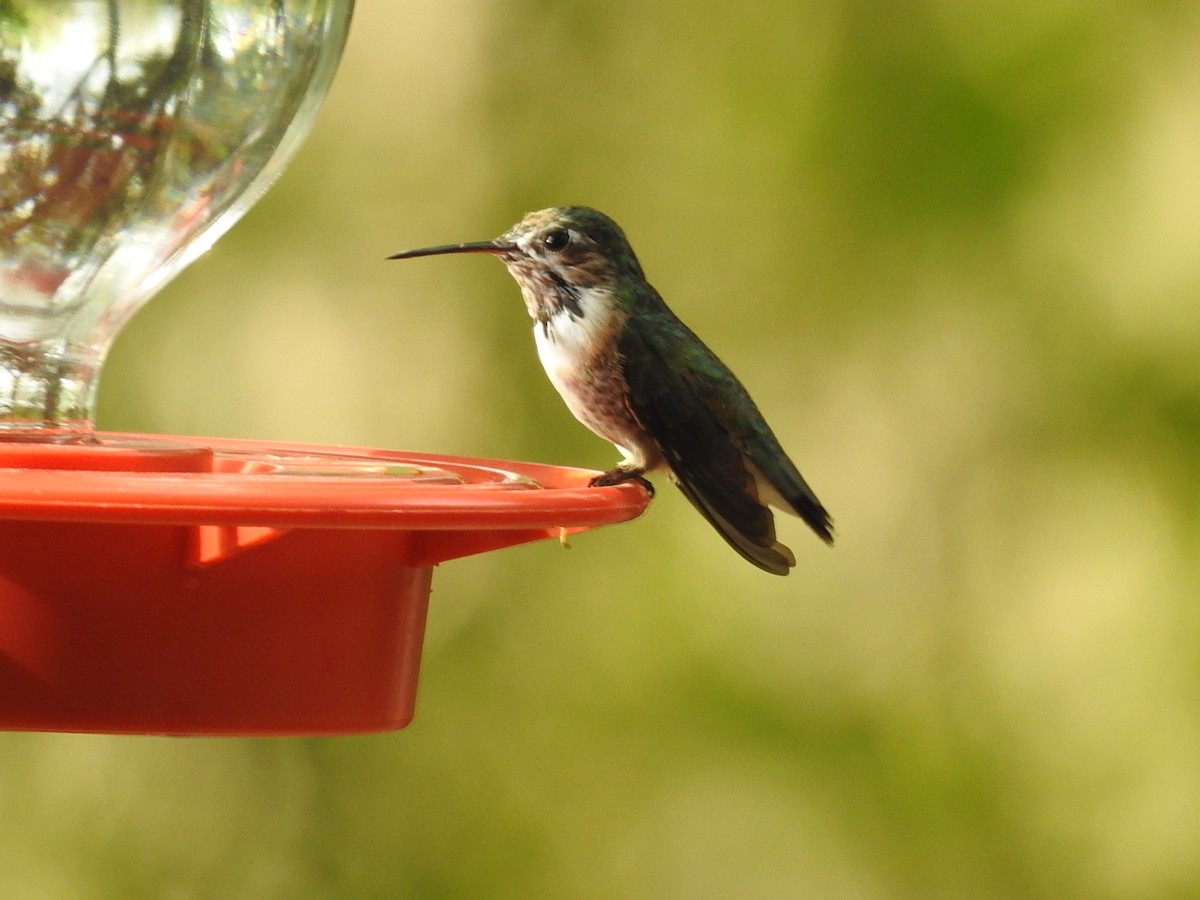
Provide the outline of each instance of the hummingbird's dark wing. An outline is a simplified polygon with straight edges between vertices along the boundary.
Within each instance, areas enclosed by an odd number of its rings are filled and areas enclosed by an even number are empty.
[[[681,491],[740,555],[767,572],[784,575],[796,563],[790,549],[776,540],[773,515],[759,489],[757,474],[770,482],[775,494],[825,539],[830,541],[829,518],[785,455],[741,384],[710,350],[679,320],[667,312],[667,321],[657,321],[648,328],[625,328],[618,342],[631,412],[659,449]]]

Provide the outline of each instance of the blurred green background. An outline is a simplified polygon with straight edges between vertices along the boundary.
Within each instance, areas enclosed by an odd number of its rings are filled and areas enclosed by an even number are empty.
[[[449,563],[436,572],[416,722],[401,733],[339,739],[240,740],[8,734],[0,737],[0,869],[11,897],[1139,898],[1200,896],[1200,633],[1197,457],[1200,439],[1200,8],[1195,3],[1067,0],[717,3],[361,2],[332,92],[309,141],[275,188],[234,230],[136,317],[115,346],[101,389],[99,425],[107,429],[322,441],[608,468],[616,453],[573,421],[540,371],[517,287],[493,259],[382,261],[400,248],[495,236],[529,209],[572,202],[598,206],[623,224],[659,291],[742,378],[836,520],[840,543],[830,552],[793,519],[779,523],[799,562],[789,579],[769,578],[737,558],[668,484],[640,521],[576,537],[568,553],[551,541]]]

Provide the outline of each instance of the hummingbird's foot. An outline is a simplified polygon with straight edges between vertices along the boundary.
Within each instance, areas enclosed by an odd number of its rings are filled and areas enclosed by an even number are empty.
[[[655,488],[639,471],[628,471],[617,467],[592,478],[588,486],[611,486],[629,482],[635,482],[641,485],[647,492],[652,500],[655,495]]]

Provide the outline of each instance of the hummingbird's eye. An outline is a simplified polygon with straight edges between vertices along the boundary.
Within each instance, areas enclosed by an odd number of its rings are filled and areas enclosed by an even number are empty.
[[[556,229],[547,233],[542,240],[543,246],[548,250],[553,252],[562,250],[570,243],[570,233],[564,229]]]

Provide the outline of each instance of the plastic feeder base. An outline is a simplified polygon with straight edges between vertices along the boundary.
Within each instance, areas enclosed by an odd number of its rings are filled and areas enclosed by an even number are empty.
[[[649,497],[636,485],[589,489],[585,470],[529,464],[402,454],[379,450],[195,438],[167,441],[145,436],[103,434],[94,446],[0,443],[0,729],[193,735],[334,735],[402,728],[412,719],[433,566],[442,561],[634,518],[645,509]]]
[[[412,719],[432,567],[406,564],[412,534],[398,531],[292,530],[210,567],[181,566],[193,536],[185,527],[0,522],[0,726],[9,729],[188,734],[286,735],[347,733],[402,728]],[[74,549],[68,562],[51,560],[63,541]]]

